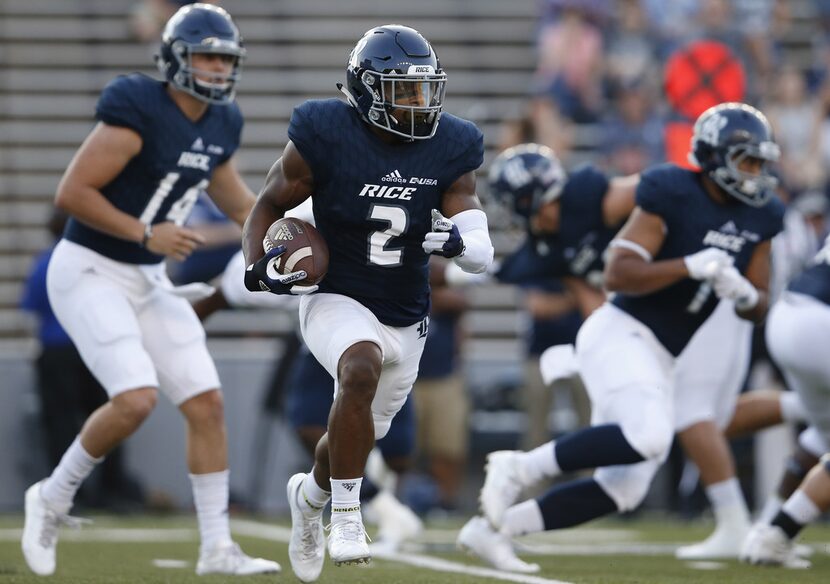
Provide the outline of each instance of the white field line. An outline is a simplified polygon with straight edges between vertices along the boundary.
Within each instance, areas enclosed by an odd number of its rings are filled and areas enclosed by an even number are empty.
[[[522,574],[510,573],[487,568],[467,565],[442,559],[418,554],[391,552],[373,552],[373,556],[380,559],[402,563],[432,570],[473,576],[523,584],[571,584],[567,582]],[[232,520],[231,526],[234,533],[276,541],[287,542],[290,537],[290,529],[277,526],[265,525],[254,521]]]
[[[140,543],[153,542],[178,542],[197,541],[198,533],[195,529],[177,528],[98,528],[92,527],[79,530],[71,529],[62,529],[60,533],[60,539],[64,541],[105,542],[136,542]],[[11,541],[20,540],[22,536],[22,529],[12,528],[0,529],[0,541]]]

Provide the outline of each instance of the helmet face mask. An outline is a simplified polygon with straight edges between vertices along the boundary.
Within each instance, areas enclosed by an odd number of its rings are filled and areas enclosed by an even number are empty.
[[[521,144],[506,150],[496,157],[490,167],[488,178],[489,194],[510,209],[513,215],[520,218],[528,224],[537,216],[544,205],[558,200],[564,187],[567,177],[563,166],[552,150],[546,146],[535,144]]]
[[[698,166],[727,194],[743,203],[758,207],[765,205],[772,197],[778,181],[770,172],[770,165],[780,159],[780,147],[773,141],[771,128],[764,115],[753,107],[739,103],[724,103],[713,107],[702,114],[695,123],[689,160]],[[757,172],[746,170],[747,161],[754,162]]]
[[[223,105],[231,103],[235,95],[236,84],[241,76],[241,68],[245,53],[240,34],[227,12],[217,6],[202,4],[191,4],[180,9],[168,22],[162,35],[161,51],[157,58],[158,67],[167,80],[177,89],[207,103]],[[212,71],[195,69],[192,57],[197,54],[213,54],[226,55],[231,63],[230,73],[221,75]]]
[[[437,130],[445,93],[446,75],[441,69],[437,57],[428,41],[415,30],[401,25],[386,25],[368,31],[357,44],[351,53],[347,69],[345,87],[341,87],[351,104],[366,122],[385,131],[410,141],[432,138]]]

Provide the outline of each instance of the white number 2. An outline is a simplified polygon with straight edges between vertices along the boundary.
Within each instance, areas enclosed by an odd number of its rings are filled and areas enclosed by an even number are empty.
[[[174,203],[166,216],[166,220],[173,222],[180,226],[184,223],[197,200],[199,193],[207,187],[209,183],[208,179],[204,179],[190,188]],[[169,196],[180,176],[178,172],[170,172],[160,181],[159,185],[139,218],[142,223],[151,224],[165,199]]]
[[[370,211],[369,219],[386,221],[389,227],[381,231],[376,231],[370,234],[368,243],[369,251],[369,263],[380,266],[391,267],[402,265],[403,248],[391,248],[387,247],[392,238],[398,237],[407,231],[409,221],[408,214],[404,208],[396,206],[382,205],[373,205]]]

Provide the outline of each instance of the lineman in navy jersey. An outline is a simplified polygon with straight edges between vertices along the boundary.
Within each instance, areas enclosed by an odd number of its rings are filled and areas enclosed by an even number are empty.
[[[351,52],[342,89],[348,103],[337,100],[308,101],[295,109],[291,120],[288,145],[269,173],[264,188],[244,229],[243,246],[248,264],[245,286],[254,291],[267,289],[275,293],[309,293],[317,290],[273,282],[265,270],[281,248],[263,256],[262,239],[270,224],[311,195],[317,226],[330,248],[330,267],[316,294],[304,294],[300,306],[301,333],[311,351],[338,384],[327,433],[318,443],[313,473],[293,475],[286,488],[292,511],[292,534],[288,552],[295,574],[305,582],[317,580],[325,558],[321,511],[331,497],[332,513],[328,552],[336,564],[367,562],[371,558],[360,513],[359,490],[366,459],[375,439],[382,437],[412,387],[427,333],[429,304],[428,253],[450,257],[466,272],[482,273],[492,261],[493,251],[484,214],[475,192],[475,171],[483,161],[482,133],[471,123],[441,112],[446,77],[429,42],[415,30],[401,25],[385,25],[368,31]]]
[[[699,469],[714,511],[716,530],[706,541],[676,550],[681,559],[737,558],[743,538],[750,528],[750,519],[724,433],[756,431],[785,420],[802,419],[803,407],[794,392],[766,391],[738,397],[749,367],[751,324],[735,315],[731,302],[721,303],[680,356],[674,369],[675,429],[687,453]],[[528,237],[524,245],[504,260],[496,278],[518,284],[549,274],[564,278],[586,317],[605,301],[601,273],[604,267],[605,247],[634,208],[638,176],[609,179],[589,165],[566,175],[554,153],[547,147],[527,143],[504,151],[492,163],[489,182],[491,194],[512,209],[514,215],[526,221]],[[532,475],[537,481],[546,478],[533,472],[512,473],[517,460],[525,459],[520,451],[498,451],[488,455],[486,479],[480,495],[482,510],[491,523],[499,527],[504,511],[514,504],[521,489],[535,486],[522,481]],[[553,347],[544,359],[543,377],[570,376],[577,365],[562,357],[574,353],[571,346]]]
[[[56,248],[47,275],[47,291],[56,315],[74,342],[88,367],[109,393],[110,401],[93,413],[50,477],[27,489],[22,547],[28,566],[40,576],[54,573],[58,526],[73,521],[67,515],[79,485],[110,450],[136,431],[153,409],[160,388],[181,411],[187,422],[187,459],[202,540],[196,574],[218,573],[240,575],[280,571],[278,563],[246,556],[231,539],[228,521],[228,463],[222,399],[217,371],[206,347],[204,331],[186,298],[204,290],[192,287],[174,288],[164,272],[164,256],[183,259],[204,241],[198,234],[182,226],[200,191],[205,189],[225,213],[242,226],[256,199],[234,167],[233,155],[238,146],[243,121],[233,97],[244,52],[238,30],[225,9],[197,3],[178,10],[163,31],[159,65],[167,80],[163,83],[141,75],[120,76],[103,90],[96,111],[98,123],[75,155],[59,185],[55,203],[72,216],[63,239]]]
[[[806,405],[808,421],[822,439],[824,454],[774,516],[758,521],[744,542],[741,559],[749,563],[800,568],[809,567],[809,562],[798,557],[795,550],[794,540],[805,526],[815,521],[824,512],[830,509],[830,389],[830,363],[827,358],[827,348],[830,343],[830,237],[810,268],[795,279],[770,311],[765,332],[768,348],[777,365],[781,367],[788,386],[799,394]]]
[[[740,317],[758,320],[765,314],[770,240],[782,227],[783,206],[770,196],[774,181],[768,174],[765,164],[779,157],[768,122],[758,110],[742,104],[722,104],[702,114],[696,125],[692,151],[702,172],[691,172],[669,165],[657,167],[643,174],[636,195],[637,207],[611,246],[612,250],[605,272],[605,284],[616,296],[593,313],[579,331],[576,350],[578,366],[592,401],[592,427],[567,435],[521,457],[513,473],[529,471],[550,477],[574,470],[597,468],[593,478],[557,486],[538,500],[525,501],[504,511],[497,533],[481,518],[474,518],[462,531],[458,540],[477,550],[497,550],[503,564],[510,563],[526,572],[533,568],[515,557],[503,538],[538,531],[572,526],[606,514],[635,508],[646,494],[651,477],[668,452],[672,440],[674,415],[671,377],[676,358],[721,297],[733,300]]]

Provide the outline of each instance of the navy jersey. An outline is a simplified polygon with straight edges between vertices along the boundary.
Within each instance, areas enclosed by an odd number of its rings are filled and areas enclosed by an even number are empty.
[[[96,119],[110,125],[129,128],[141,136],[143,143],[141,150],[112,181],[101,189],[102,194],[117,208],[149,224],[171,221],[182,225],[202,190],[208,186],[214,167],[227,161],[238,147],[243,123],[241,113],[235,103],[225,106],[211,104],[198,122],[188,119],[167,93],[165,83],[140,74],[116,77],[103,91],[96,107]],[[71,217],[64,233],[65,238],[118,261],[135,264],[159,263],[164,257],[152,253],[136,243],[107,235]]]
[[[667,229],[665,240],[654,261],[681,258],[709,247],[721,248],[733,257],[735,267],[743,274],[757,245],[770,239],[783,228],[784,205],[775,197],[763,207],[753,207],[730,199],[724,204],[717,203],[705,191],[700,174],[671,164],[655,166],[643,174],[636,193],[636,203],[643,210],[661,217]],[[675,356],[679,354],[699,327],[714,310],[718,301],[709,283],[686,278],[651,294],[639,295],[616,294],[612,302],[648,326],[665,347]]]
[[[428,140],[388,144],[372,133],[351,106],[337,99],[308,101],[295,108],[287,133],[312,171],[314,179],[313,208],[317,228],[328,244],[330,255],[329,270],[318,291],[342,294],[353,298],[371,310],[382,323],[392,326],[409,326],[422,320],[429,311],[428,256],[422,249],[423,238],[431,229],[431,209],[441,209],[442,194],[463,174],[476,170],[483,162],[483,136],[473,123],[443,113],[435,136]]]
[[[792,291],[811,296],[824,303],[830,305],[830,237],[825,242],[824,246],[817,255],[812,265],[790,283],[788,289]]]
[[[604,224],[602,205],[609,187],[609,181],[602,172],[590,165],[584,165],[570,173],[560,196],[560,226],[557,234],[539,237],[529,233],[526,242],[505,260],[496,278],[506,283],[528,284],[541,278],[558,277],[573,277],[584,279],[597,288],[601,287],[601,280],[604,263],[603,253],[620,226],[609,227]]]

